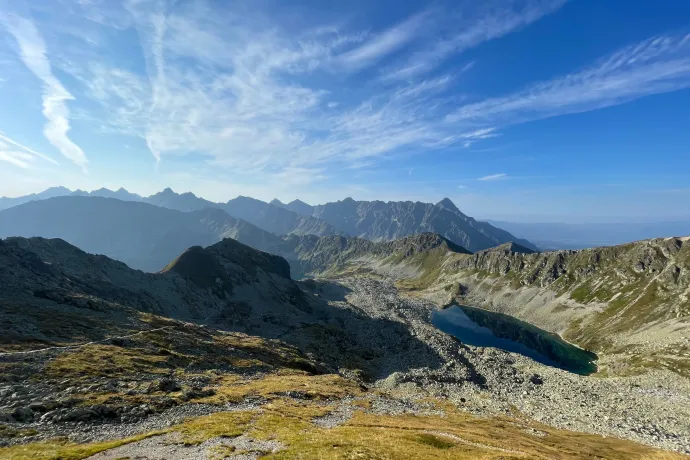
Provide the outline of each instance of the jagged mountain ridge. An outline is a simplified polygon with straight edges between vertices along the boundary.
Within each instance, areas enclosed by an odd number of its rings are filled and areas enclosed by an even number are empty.
[[[304,234],[325,235],[337,234],[339,232],[328,224],[315,218],[302,216],[288,209],[248,197],[241,196],[224,203],[217,203],[198,197],[190,192],[179,194],[168,188],[164,190],[147,198],[142,198],[142,201],[158,206],[183,211],[194,211],[209,208],[216,208],[221,209],[237,219],[241,219],[251,223],[259,228],[277,235],[289,234],[293,233],[300,235]]]
[[[133,268],[154,272],[163,269],[169,261],[191,246],[209,246],[225,238],[232,238],[256,249],[279,255],[288,259],[298,276],[320,273],[334,266],[339,266],[354,257],[394,255],[403,250],[415,254],[441,245],[455,252],[467,252],[463,249],[437,235],[424,234],[397,241],[375,243],[364,239],[340,236],[288,235],[280,237],[241,219],[237,219],[218,208],[205,208],[200,210],[184,212],[140,202],[123,201],[111,198],[72,196],[63,196],[24,204],[0,212],[0,237],[20,236],[27,237],[37,236],[63,239],[91,253],[102,254],[121,261]]]
[[[297,199],[286,205],[275,198],[270,204],[253,198],[240,196],[225,203],[214,203],[190,193],[177,194],[169,187],[161,192],[147,197],[131,194],[122,188],[115,192],[103,188],[89,193],[77,191],[70,194],[112,197],[125,200],[139,201],[182,211],[193,211],[211,207],[221,208],[233,217],[245,220],[262,229],[278,235],[288,234],[325,236],[338,234],[361,237],[377,241],[389,241],[406,236],[426,232],[437,233],[473,252],[509,242],[514,242],[533,250],[537,249],[533,244],[487,223],[478,221],[463,214],[448,197],[435,204],[428,203],[365,201],[359,202],[349,199],[317,206],[311,206]],[[23,202],[19,199],[0,199],[18,203]],[[26,197],[27,201],[41,198],[37,197]]]
[[[247,221],[257,226],[277,235],[289,234],[304,235],[310,234],[319,236],[336,234],[340,233],[337,229],[324,221],[314,217],[306,217],[290,210],[261,201],[253,198],[240,196],[218,206],[229,214],[233,216]]]
[[[89,196],[94,197],[113,198],[125,201],[142,201],[143,197],[137,194],[131,193],[122,187],[115,191],[110,190],[106,188],[102,188],[88,192],[81,190],[77,190],[69,194],[75,196]]]
[[[314,207],[298,199],[296,199],[286,204],[277,199],[273,199],[270,204],[284,208],[292,211],[304,216],[311,217],[313,214]]]
[[[217,207],[217,203],[212,202],[199,197],[190,192],[180,194],[176,193],[170,188],[167,188],[162,191],[145,198],[141,200],[150,204],[166,208],[173,209],[180,211],[196,211],[207,208]]]
[[[347,199],[314,207],[314,215],[348,234],[377,241],[392,240],[413,234],[426,232],[437,233],[451,241],[473,252],[512,241],[534,250],[538,249],[528,241],[519,239],[508,233],[489,224],[478,221],[461,213],[453,203],[447,198],[436,204],[416,202],[355,201],[351,197]]]
[[[386,242],[374,242],[361,238],[338,236],[316,237],[309,235],[300,237],[293,235],[284,237],[285,243],[281,248],[285,252],[281,254],[288,259],[294,268],[295,273],[310,276],[336,273],[343,269],[350,263],[370,259],[375,260],[382,265],[395,265],[403,262],[408,263],[417,256],[423,256],[435,251],[470,254],[467,250],[436,234],[430,233],[424,233]]]

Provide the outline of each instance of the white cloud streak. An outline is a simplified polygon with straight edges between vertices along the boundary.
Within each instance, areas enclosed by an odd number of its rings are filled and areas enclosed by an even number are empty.
[[[47,121],[43,131],[46,138],[67,158],[86,171],[88,161],[82,149],[71,140],[68,135],[70,128],[70,112],[66,102],[74,98],[53,74],[47,54],[45,42],[32,20],[10,13],[0,13],[0,21],[15,39],[19,48],[19,56],[28,69],[43,83],[43,114]]]
[[[448,122],[475,126],[485,124],[497,126],[519,123],[566,114],[584,112],[624,103],[646,96],[690,87],[690,34],[685,35],[653,37],[642,42],[619,50],[588,69],[550,81],[538,84],[509,96],[492,98],[463,106],[446,118]]]
[[[507,178],[507,174],[503,173],[499,173],[499,174],[488,175],[477,179],[479,181],[494,181]]]
[[[34,157],[30,155],[25,154],[21,152],[0,150],[0,161],[4,161],[13,165],[19,167],[23,169],[27,169],[30,167],[30,163]]]
[[[418,33],[428,25],[427,21],[431,13],[427,11],[416,15],[401,23],[375,36],[366,42],[361,46],[340,55],[337,60],[340,65],[349,70],[357,70],[370,65],[376,62],[385,56],[400,49],[404,45],[414,39]]]
[[[499,38],[532,23],[562,7],[568,0],[535,0],[521,1],[509,0],[502,3],[489,2],[477,2],[475,7],[479,10],[469,14],[463,11],[455,26],[461,32],[453,33],[448,37],[438,40],[421,50],[414,53],[406,59],[404,63],[388,70],[385,74],[385,78],[391,80],[407,80],[432,71],[452,55],[458,54],[475,47],[485,42]],[[461,72],[469,70],[474,64],[470,63],[462,68]]]
[[[53,159],[26,146],[11,139],[0,132],[0,148],[10,149],[9,145],[20,148],[22,150],[28,153],[36,156],[55,165],[59,165],[59,163]]]

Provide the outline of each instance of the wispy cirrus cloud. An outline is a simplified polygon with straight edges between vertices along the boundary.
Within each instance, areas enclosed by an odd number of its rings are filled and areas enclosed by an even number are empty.
[[[80,108],[79,114],[99,129],[141,138],[158,161],[177,156],[196,159],[212,173],[229,172],[286,181],[293,175],[300,184],[341,171],[374,167],[380,160],[451,147],[465,147],[499,136],[502,126],[578,111],[590,110],[689,85],[687,42],[685,36],[655,38],[620,51],[584,70],[501,97],[482,98],[481,88],[464,88],[460,74],[471,69],[474,62],[460,62],[454,71],[439,73],[439,64],[464,51],[516,31],[559,9],[566,0],[533,0],[463,3],[460,19],[437,8],[419,12],[377,29],[311,24],[291,30],[278,16],[239,9],[236,3],[221,2],[149,0],[126,0],[113,27],[102,19],[109,15],[89,13],[86,20],[97,18],[98,27],[113,28],[101,36],[112,34],[113,41],[86,42],[92,53],[65,55],[60,66],[80,83],[71,90],[96,102],[97,108]],[[136,37],[140,43],[128,45],[142,54],[126,61],[95,57],[116,55],[122,39]],[[127,65],[138,58],[144,65]]]
[[[479,45],[484,42],[499,38],[520,29],[561,8],[569,0],[538,0],[518,1],[510,0],[499,4],[491,2],[477,2],[473,5],[464,2],[463,6],[473,8],[469,11],[462,10],[457,15],[450,15],[454,22],[454,28],[446,36],[436,40],[413,53],[401,63],[388,69],[384,75],[384,79],[395,80],[406,80],[432,71],[451,55],[457,54]],[[468,63],[460,71],[466,71],[472,68],[473,63]]]
[[[314,182],[321,181],[327,179],[327,175],[323,174],[323,169],[317,168],[289,167],[279,172],[272,175],[275,180],[280,181],[281,185],[286,186],[301,186],[310,184]]]
[[[14,38],[18,46],[19,57],[26,66],[43,83],[43,114],[47,121],[43,131],[46,138],[67,158],[86,171],[88,161],[82,149],[69,138],[68,133],[70,129],[70,112],[66,102],[74,98],[54,75],[47,54],[45,42],[32,20],[10,13],[0,13],[0,22]],[[23,161],[15,159],[15,164],[19,165]]]
[[[20,151],[4,150],[0,146],[0,161],[6,162],[23,169],[29,169],[31,165],[35,158],[33,156]]]
[[[442,114],[428,104],[452,83],[451,77],[440,77],[393,89],[359,101],[358,105],[333,102],[333,90],[325,85],[304,85],[299,79],[319,71],[329,73],[334,62],[344,56],[343,49],[358,49],[362,33],[341,34],[336,31],[304,32],[298,41],[277,30],[256,31],[245,16],[230,28],[226,23],[216,23],[211,15],[186,10],[166,11],[153,2],[154,11],[141,7],[152,2],[139,2],[130,7],[136,23],[147,63],[147,76],[142,76],[94,63],[75,73],[87,88],[87,94],[102,104],[111,128],[143,137],[155,157],[203,152],[210,163],[250,171],[269,169],[310,167],[328,162],[353,162],[385,154],[395,149],[420,143],[429,145],[448,136],[432,126]],[[406,30],[421,19],[414,17],[399,30]]]
[[[476,126],[486,124],[497,126],[519,123],[566,114],[584,112],[624,103],[646,96],[673,91],[690,87],[690,34],[653,37],[622,49],[601,60],[593,66],[582,71],[549,81],[534,85],[527,89],[507,96],[492,98],[464,105],[449,115],[446,120],[451,123]]]
[[[503,173],[497,173],[499,174],[494,174],[481,177],[476,180],[480,181],[493,181],[505,179],[508,177],[507,174]]]
[[[55,165],[59,165],[59,163],[53,159],[48,156],[38,152],[8,137],[1,132],[0,133],[0,148],[4,151],[8,151],[21,152],[18,158],[24,158],[28,155],[38,158],[51,163]]]
[[[38,160],[43,160],[58,165],[56,161],[49,157],[27,147],[11,139],[0,132],[0,161],[10,164],[18,168],[25,169],[32,169],[35,167]]]
[[[407,43],[411,42],[422,31],[430,25],[429,20],[432,15],[431,11],[425,11],[415,15],[401,23],[396,25],[373,37],[358,47],[344,53],[337,57],[338,64],[349,70],[358,70],[363,67],[370,65],[387,55],[397,50]]]

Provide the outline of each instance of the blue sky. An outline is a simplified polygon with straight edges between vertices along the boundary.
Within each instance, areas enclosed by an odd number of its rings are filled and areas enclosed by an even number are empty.
[[[690,217],[690,3],[685,0],[519,0],[431,2],[397,1],[282,1],[50,0],[38,1],[0,0],[0,195],[16,196],[58,185],[91,190],[103,186],[150,194],[168,186],[219,201],[242,195],[317,203],[345,198],[436,201],[448,195],[465,213],[484,218],[551,221],[664,220]]]

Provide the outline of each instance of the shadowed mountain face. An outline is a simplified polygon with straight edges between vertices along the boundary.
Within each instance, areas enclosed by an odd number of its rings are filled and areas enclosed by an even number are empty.
[[[339,233],[337,229],[320,219],[313,217],[306,217],[287,209],[252,198],[241,196],[218,206],[232,216],[245,220],[261,228],[277,235],[289,234],[304,235],[333,235]]]
[[[270,312],[276,317],[283,317],[282,328],[304,316],[307,307],[300,290],[290,278],[289,267],[284,259],[248,247],[231,239],[226,239],[207,248],[193,247],[182,253],[160,273],[151,274],[131,269],[124,264],[102,256],[90,255],[60,239],[26,238],[9,238],[0,241],[0,281],[3,287],[1,298],[8,302],[2,313],[9,314],[11,304],[61,310],[68,307],[94,311],[112,310],[109,322],[116,321],[119,308],[132,308],[136,310],[179,319],[204,320],[217,316],[229,326],[238,321],[246,330],[262,325],[260,317]],[[37,337],[37,341],[54,341],[56,337]],[[245,303],[255,315],[249,315]]]
[[[313,215],[314,207],[298,199],[292,201],[292,202],[285,204],[278,200],[279,199],[275,199],[270,202],[270,204],[284,208],[297,213],[303,216],[311,217]]]
[[[319,359],[334,370],[346,362],[358,362],[372,375],[407,370],[410,360],[406,364],[396,357],[401,343],[422,354],[423,359],[414,365],[441,366],[441,361],[437,352],[413,336],[401,323],[381,318],[374,318],[349,308],[334,308],[328,301],[343,301],[348,290],[342,286],[316,282],[302,286],[291,279],[289,265],[285,259],[254,249],[228,238],[206,248],[191,247],[172,261],[160,273],[144,273],[103,256],[89,254],[59,239],[27,238],[0,239],[0,314],[0,320],[5,327],[0,346],[22,342],[50,343],[99,338],[110,328],[132,327],[141,313],[212,325],[216,327],[283,340],[320,353]],[[77,314],[81,319],[68,327],[54,327]],[[52,321],[44,321],[45,315],[52,316]],[[318,296],[309,289],[318,289]],[[93,323],[101,327],[86,327]]]
[[[424,233],[392,241],[376,242],[360,238],[338,236],[316,237],[310,235],[298,237],[294,235],[283,237],[284,243],[279,249],[281,254],[290,261],[295,276],[308,276],[339,273],[349,265],[366,264],[371,263],[395,267],[402,264],[408,264],[415,265],[424,262],[420,259],[448,253],[469,254],[467,250],[436,234],[430,233]]]
[[[0,237],[20,236],[31,237],[61,238],[90,253],[103,254],[126,263],[131,267],[147,271],[159,271],[176,256],[191,246],[207,246],[227,237],[236,238],[239,234],[249,244],[258,247],[263,247],[278,243],[279,238],[248,223],[234,218],[221,210],[213,208],[190,212],[182,212],[143,203],[96,197],[64,196],[46,200],[29,202],[0,212]]]
[[[409,235],[425,232],[436,233],[473,252],[513,241],[527,248],[536,250],[536,247],[526,240],[521,240],[505,231],[483,222],[479,222],[465,215],[447,198],[436,204],[416,202],[406,202],[358,201],[348,198],[344,200],[314,207],[314,216],[327,222],[347,234],[377,241],[391,240]]]

